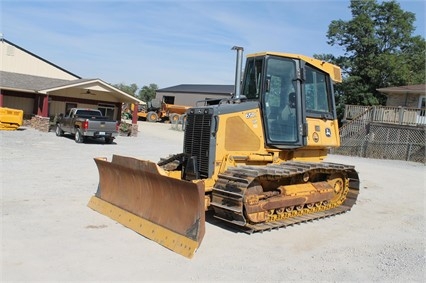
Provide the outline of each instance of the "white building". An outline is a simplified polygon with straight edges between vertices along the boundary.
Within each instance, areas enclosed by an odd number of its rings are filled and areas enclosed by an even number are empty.
[[[60,113],[66,113],[72,107],[83,107],[99,109],[107,116],[117,120],[121,120],[121,109],[122,103],[145,104],[142,101],[126,93],[99,79],[84,79],[42,58],[3,38],[0,38],[0,107],[23,109],[25,118],[36,122],[31,124],[41,130],[48,130],[49,120]]]

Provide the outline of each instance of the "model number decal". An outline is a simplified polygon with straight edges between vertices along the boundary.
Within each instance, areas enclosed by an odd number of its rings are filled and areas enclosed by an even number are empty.
[[[247,112],[249,113],[245,113],[247,114],[245,115],[247,119],[250,118],[254,118],[256,116],[254,112]]]

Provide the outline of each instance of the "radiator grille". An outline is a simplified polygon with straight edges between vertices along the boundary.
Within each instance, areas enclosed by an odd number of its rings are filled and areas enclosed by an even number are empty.
[[[190,156],[195,156],[197,161],[197,167],[200,178],[208,178],[212,174],[213,168],[209,167],[211,166],[210,158],[211,152],[210,147],[212,127],[212,119],[213,115],[207,111],[201,111],[204,113],[188,113],[187,118],[187,123],[185,127],[184,148],[184,153]]]

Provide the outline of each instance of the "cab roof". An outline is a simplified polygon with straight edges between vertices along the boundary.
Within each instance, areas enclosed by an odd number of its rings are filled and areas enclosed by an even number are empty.
[[[298,54],[275,52],[265,51],[267,52],[261,52],[249,54],[248,53],[247,58],[257,57],[274,56],[286,58],[297,59],[302,60],[311,65],[328,73],[333,81],[337,83],[342,82],[341,69],[337,66],[333,64],[317,59],[307,56]]]

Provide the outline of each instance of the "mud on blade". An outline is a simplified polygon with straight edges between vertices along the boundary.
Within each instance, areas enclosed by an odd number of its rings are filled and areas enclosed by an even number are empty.
[[[155,163],[128,157],[114,155],[110,163],[104,158],[94,158],[99,172],[99,186],[96,195],[92,197],[88,205],[91,208],[109,217],[144,236],[186,257],[191,258],[202,241],[205,231],[204,192],[202,185],[180,180],[166,176]]]

